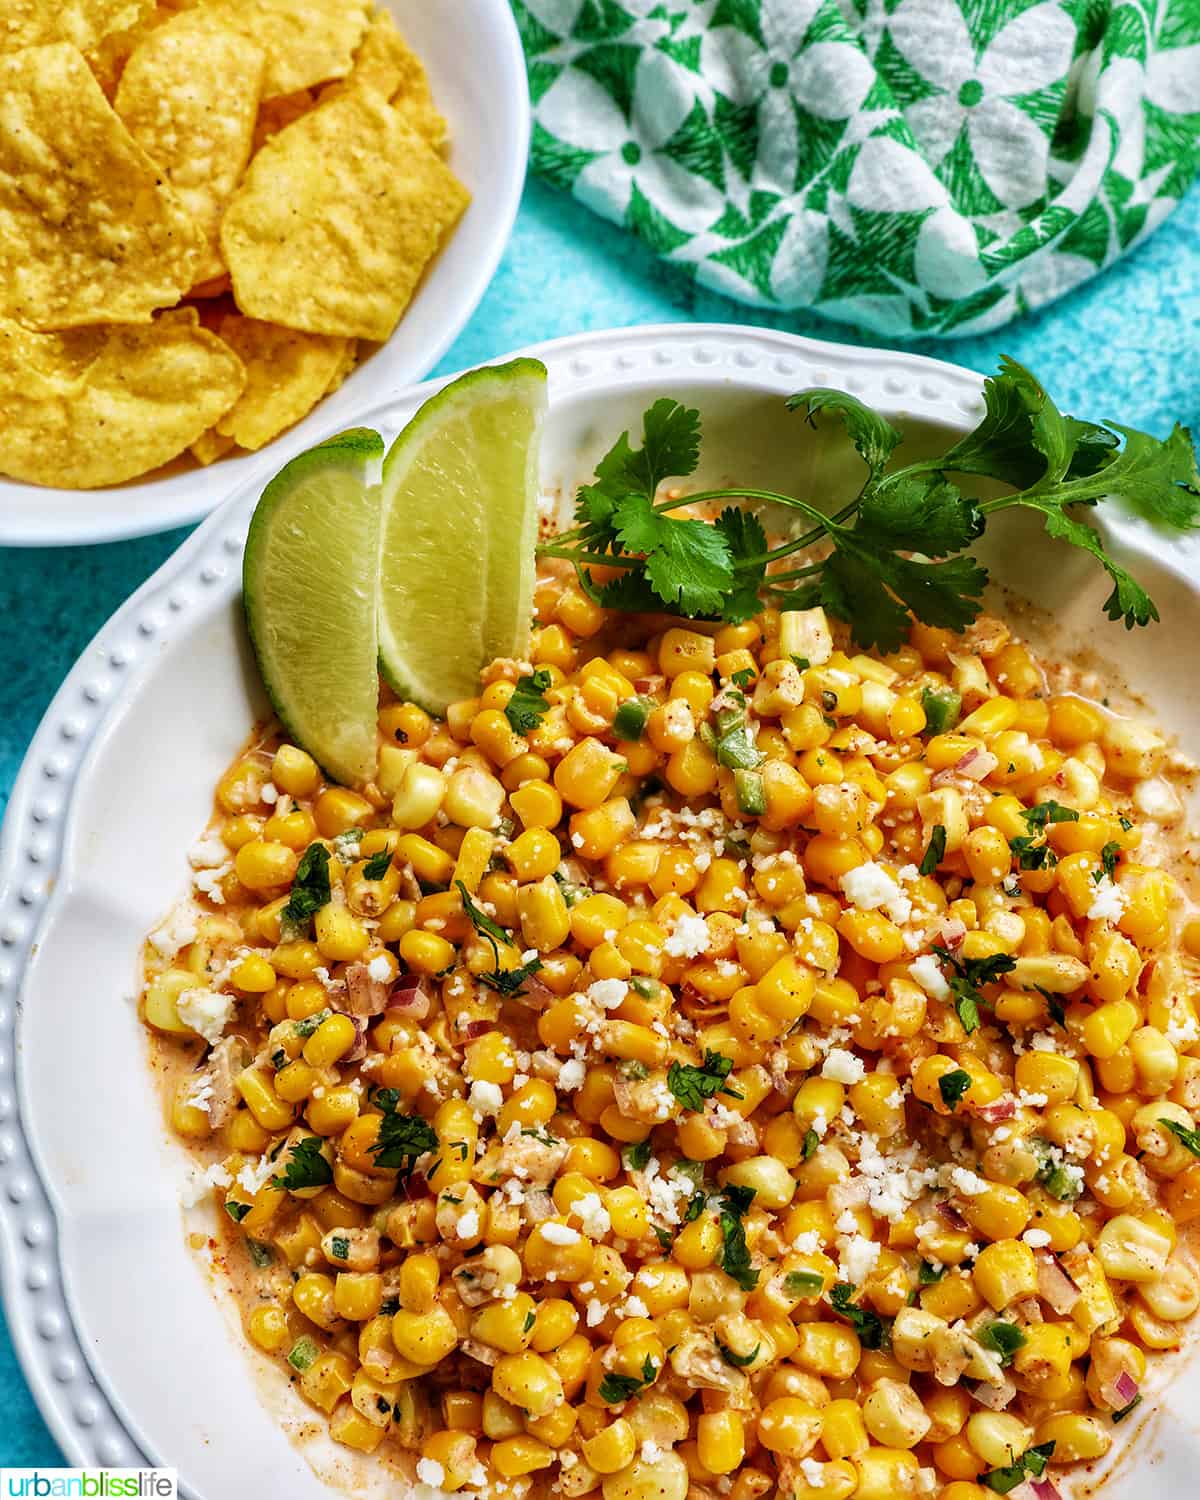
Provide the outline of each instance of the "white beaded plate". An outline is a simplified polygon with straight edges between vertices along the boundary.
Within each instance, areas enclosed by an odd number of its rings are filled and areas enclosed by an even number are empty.
[[[19,1357],[45,1419],[73,1464],[178,1466],[185,1495],[221,1500],[280,1495],[309,1500],[329,1494],[268,1408],[296,1420],[286,1383],[246,1355],[236,1321],[185,1244],[178,1198],[187,1158],[164,1130],[133,1002],[143,934],[187,888],[185,852],[206,822],[212,786],[263,707],[240,623],[240,554],[259,483],[225,503],[107,623],[68,675],[34,738],[12,796],[0,841],[0,1234],[5,1308]],[[705,419],[704,482],[737,480],[817,496],[852,483],[857,461],[841,437],[786,413],[779,397],[810,385],[838,385],[906,423],[918,442],[922,428],[965,429],[982,411],[976,374],[924,358],[817,343],[766,330],[674,325],[583,335],[533,349],[549,366],[551,404],[542,474],[548,490],[569,495],[622,426],[634,426],[648,400],[665,393],[701,406]],[[1108,525],[1109,543],[1132,558],[1168,623],[1130,635],[1099,616],[1107,584],[1080,554],[1033,543],[1036,532],[1005,516],[984,548],[1000,582],[1052,608],[1065,642],[1089,642],[1142,691],[1195,754],[1200,701],[1187,642],[1200,626],[1195,542],[1167,544],[1125,519]],[[1193,1486],[1198,1373],[1193,1363],[1144,1422],[1135,1458],[1119,1465],[1111,1500],[1140,1500],[1165,1483],[1184,1495]],[[343,415],[343,423],[373,425],[389,440],[435,386],[425,385]]]

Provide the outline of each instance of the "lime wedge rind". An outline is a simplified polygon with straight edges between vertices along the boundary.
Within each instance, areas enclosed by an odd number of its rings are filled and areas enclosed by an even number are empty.
[[[348,785],[363,784],[375,774],[376,756],[379,487],[371,482],[385,451],[381,437],[369,429],[353,429],[297,456],[267,485],[251,520],[243,562],[243,599],[248,630],[268,697],[288,736],[311,753],[329,776]]]
[[[470,371],[428,399],[394,442],[383,464],[380,590],[380,672],[395,692],[438,715],[450,702],[477,695],[479,669],[492,657],[521,655],[527,650],[532,609],[539,441],[547,404],[545,367],[531,358]]]

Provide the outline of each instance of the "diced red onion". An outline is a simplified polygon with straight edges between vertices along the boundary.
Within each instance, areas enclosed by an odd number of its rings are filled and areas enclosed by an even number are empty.
[[[539,1010],[545,1009],[558,998],[552,990],[534,974],[523,982],[521,993],[514,997],[530,1009]]]
[[[394,1011],[401,1013],[405,1019],[423,1019],[428,1015],[430,1007],[430,998],[417,976],[407,975],[401,977],[393,988],[387,1002],[387,1012]]]
[[[952,951],[956,951],[961,947],[966,935],[966,926],[960,919],[954,918],[943,920],[939,934],[941,945]]]
[[[954,1228],[958,1230],[966,1230],[968,1226],[966,1221],[956,1207],[947,1200],[941,1200],[936,1205],[937,1212]]]
[[[964,753],[954,766],[938,771],[932,779],[932,785],[938,787],[952,783],[956,778],[963,778],[979,783],[995,770],[999,763],[998,758],[991,752],[979,747],[973,747]]]
[[[496,1029],[496,1022],[484,1018],[470,1021],[460,1028],[461,1034],[465,1040],[474,1040]]]
[[[1044,1253],[1037,1257],[1038,1293],[1058,1314],[1063,1315],[1070,1313],[1083,1294],[1054,1254]]]
[[[1003,1411],[1009,1406],[1016,1394],[1016,1386],[1008,1376],[1004,1376],[1000,1382],[993,1384],[982,1382],[973,1387],[973,1394],[976,1401],[993,1411]]]
[[[360,1062],[365,1056],[367,1050],[366,1039],[366,1021],[360,1016],[349,1013],[348,1017],[352,1022],[355,1028],[355,1040],[349,1051],[343,1055],[341,1061],[348,1063]]]
[[[1128,1372],[1122,1371],[1115,1384],[1114,1389],[1120,1399],[1118,1404],[1122,1407],[1127,1406],[1139,1396],[1139,1385]]]
[[[1048,1479],[1040,1478],[1029,1480],[1030,1486],[1038,1500],[1061,1500],[1061,1496],[1055,1485]]]
[[[1016,1110],[1016,1101],[1012,1095],[1003,1095],[999,1099],[977,1108],[975,1112],[984,1123],[995,1124],[1014,1117]]]
[[[640,694],[652,694],[665,687],[665,677],[661,675],[649,675],[634,679],[635,690]]]
[[[402,1179],[402,1186],[405,1197],[411,1202],[431,1195],[432,1191],[424,1173],[414,1171]]]

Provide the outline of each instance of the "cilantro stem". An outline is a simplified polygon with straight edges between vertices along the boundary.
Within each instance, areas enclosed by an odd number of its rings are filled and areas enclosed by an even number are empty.
[[[630,569],[640,567],[645,559],[639,558],[628,558],[608,553],[596,553],[582,552],[572,548],[547,543],[537,545],[537,555],[562,558],[577,564],[590,564],[609,567]]]

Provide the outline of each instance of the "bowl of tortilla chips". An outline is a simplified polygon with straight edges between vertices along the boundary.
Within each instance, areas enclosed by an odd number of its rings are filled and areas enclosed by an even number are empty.
[[[348,424],[364,401],[424,377],[460,332],[486,288],[507,242],[523,185],[531,119],[520,44],[507,0],[4,0],[2,0],[0,0],[0,545],[60,544],[119,539],[194,522],[259,469],[272,473],[289,454]]]

